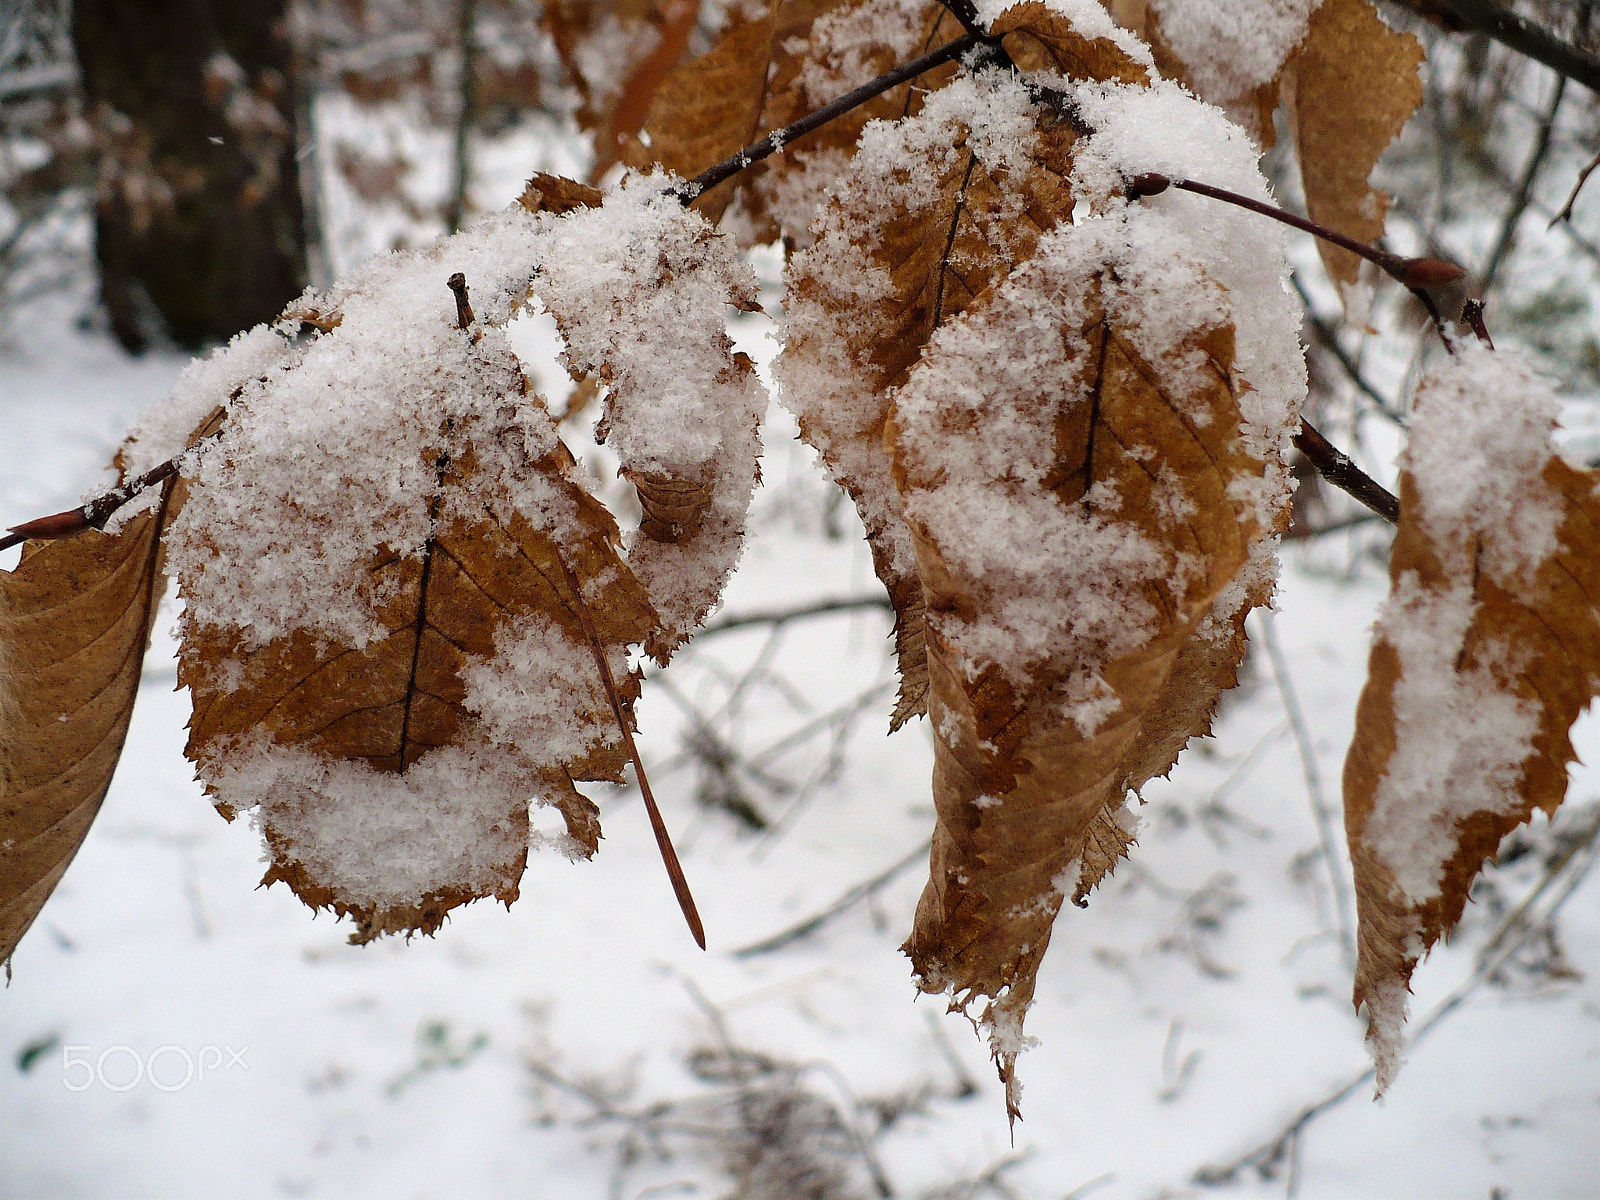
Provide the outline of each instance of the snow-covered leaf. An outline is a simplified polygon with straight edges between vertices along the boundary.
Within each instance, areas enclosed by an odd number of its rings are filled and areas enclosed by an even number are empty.
[[[420,253],[375,260],[338,288],[303,305],[339,314],[338,322],[232,389],[224,438],[192,467],[192,499],[172,532],[172,552],[186,604],[180,674],[196,701],[189,751],[223,812],[252,811],[274,857],[268,880],[286,880],[306,902],[355,917],[358,940],[397,930],[435,930],[451,907],[485,895],[514,899],[530,841],[529,799],[554,805],[567,821],[561,848],[587,858],[599,840],[597,812],[573,781],[621,778],[621,733],[592,654],[598,640],[631,707],[630,647],[645,645],[663,661],[712,606],[739,553],[759,452],[757,424],[765,399],[747,359],[732,353],[724,322],[728,305],[747,302],[754,283],[730,245],[656,179],[627,178],[600,204],[592,189],[544,175],[531,181],[522,205]],[[640,495],[646,518],[626,549],[613,516],[587,490],[543,400],[531,392],[502,326],[528,304],[543,304],[564,334],[563,359],[576,376],[596,376],[607,389],[604,429]],[[588,638],[565,575],[580,579],[597,628]],[[259,331],[229,349],[252,362]]]
[[[1241,642],[1233,616],[1259,587],[1260,547],[1272,541],[1254,498],[1276,467],[1248,450],[1228,296],[1191,258],[1162,249],[1153,215],[1135,208],[1043,235],[1033,257],[938,335],[898,396],[890,438],[925,597],[937,821],[930,876],[907,947],[924,991],[949,993],[959,1008],[986,996],[983,1015],[1014,1117],[1019,1112],[1015,1062],[1038,968],[1063,901],[1083,899],[1125,853],[1134,833],[1126,795],[1166,769],[1189,736],[1205,732],[1220,685],[1229,682]]]
[[[1427,375],[1419,388],[1400,480],[1401,519],[1391,558],[1391,593],[1380,615],[1344,776],[1346,821],[1354,867],[1359,921],[1359,959],[1353,999],[1365,1009],[1381,1093],[1398,1070],[1409,980],[1420,958],[1459,921],[1473,881],[1504,836],[1540,810],[1553,815],[1566,793],[1571,725],[1600,688],[1600,566],[1593,549],[1600,534],[1599,473],[1576,469],[1557,456],[1550,440],[1559,402],[1520,358],[1468,343]]]
[[[896,637],[902,681],[895,725],[924,710],[927,677],[922,648],[922,598],[911,543],[882,441],[893,390],[903,382],[932,333],[1030,254],[1040,235],[1072,210],[1067,179],[1072,130],[1033,103],[1014,77],[991,74],[961,79],[930,96],[922,112],[904,123],[869,125],[859,152],[817,223],[815,244],[797,257],[790,278],[787,340],[777,368],[786,403],[797,414],[804,438],[818,449],[834,478],[849,491],[863,517],[879,576],[888,589],[897,613]]]

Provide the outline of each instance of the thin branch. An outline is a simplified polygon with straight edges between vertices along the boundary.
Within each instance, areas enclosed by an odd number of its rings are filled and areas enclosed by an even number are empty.
[[[1388,0],[1391,4],[1423,17],[1454,32],[1481,33],[1600,94],[1600,58],[1576,45],[1562,40],[1528,19],[1491,0]]]
[[[1474,970],[1416,1025],[1407,1045],[1416,1047],[1428,1034],[1506,964],[1538,930],[1548,923],[1583,881],[1598,857],[1597,840],[1600,836],[1600,804],[1596,805],[1588,824],[1548,866],[1540,881],[1500,924],[1478,954]],[[1202,1167],[1191,1176],[1194,1183],[1203,1186],[1222,1186],[1234,1183],[1245,1170],[1252,1168],[1267,1179],[1291,1152],[1307,1125],[1351,1096],[1375,1076],[1371,1067],[1352,1077],[1318,1101],[1301,1109],[1274,1137],[1228,1163]],[[1558,894],[1538,920],[1528,919],[1533,907],[1557,882],[1565,871],[1567,875]]]
[[[1391,524],[1398,524],[1400,512],[1399,500],[1380,484],[1369,476],[1341,451],[1336,448],[1309,422],[1302,421],[1300,429],[1294,437],[1293,444],[1329,483],[1339,488]]]
[[[1189,179],[1176,179],[1157,173],[1142,173],[1129,181],[1128,196],[1133,199],[1161,194],[1170,187],[1183,190],[1257,213],[1341,247],[1373,263],[1413,293],[1428,313],[1447,351],[1454,352],[1444,327],[1444,321],[1429,290],[1458,282],[1466,273],[1460,265],[1436,258],[1400,256],[1346,235],[1320,223],[1242,194]]]
[[[1534,145],[1502,222],[1499,233],[1482,275],[1481,285],[1484,295],[1489,292],[1503,263],[1515,244],[1517,228],[1530,203],[1534,185],[1551,147],[1553,129],[1565,94],[1567,78],[1558,76],[1547,108],[1541,119]]]
[[[1600,165],[1600,152],[1597,152],[1581,170],[1561,209],[1551,218],[1547,226],[1547,231],[1560,223],[1570,223],[1575,204],[1590,176]]]
[[[809,936],[855,905],[873,896],[909,868],[926,860],[931,848],[930,839],[873,877],[853,886],[829,906],[809,917],[768,937],[731,951],[734,958],[748,958],[772,952]]]
[[[726,616],[704,627],[696,636],[699,641],[714,635],[757,626],[784,626],[791,622],[839,613],[871,609],[892,613],[893,607],[886,595],[824,600],[795,608],[736,614]]]
[[[1398,426],[1405,427],[1405,418],[1377,388],[1367,380],[1352,356],[1340,344],[1336,330],[1316,311],[1311,298],[1297,272],[1291,271],[1290,281],[1302,300],[1306,319],[1319,341],[1332,355],[1353,383],[1372,401],[1378,413]]]
[[[1355,964],[1354,920],[1350,911],[1351,899],[1346,891],[1340,869],[1334,812],[1326,797],[1316,759],[1315,748],[1293,687],[1287,662],[1276,637],[1271,612],[1263,615],[1260,626],[1276,686],[1298,750],[1333,902],[1341,950],[1349,968],[1353,969]]]
[[[89,529],[102,529],[112,515],[133,498],[174,475],[184,457],[204,443],[217,440],[221,435],[219,431],[202,439],[183,453],[167,460],[141,475],[97,497],[80,507],[32,520],[9,528],[8,536],[0,537],[0,552],[29,540],[50,540],[73,536]]]
[[[454,133],[452,194],[446,213],[447,232],[452,233],[459,231],[466,215],[471,175],[471,133],[477,110],[475,44],[476,0],[457,0],[458,42],[460,57],[460,72],[456,126]]]
[[[787,145],[896,86],[937,67],[957,59],[980,44],[980,38],[965,35],[884,74],[785,127],[769,134],[761,140],[702,172],[679,187],[678,194],[686,205],[712,188],[777,152]]]
[[[607,696],[621,732],[628,754],[634,765],[638,782],[655,838],[676,897],[695,941],[703,951],[706,947],[704,929],[680,862],[649,784],[642,759],[637,749],[602,642],[583,594],[580,582],[566,561],[557,555],[573,602],[573,607],[588,640]]]

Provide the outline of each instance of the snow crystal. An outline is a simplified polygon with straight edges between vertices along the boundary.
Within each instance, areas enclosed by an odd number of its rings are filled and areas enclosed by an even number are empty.
[[[481,715],[489,736],[509,747],[515,747],[536,766],[554,768],[579,759],[601,744],[616,740],[616,722],[604,691],[591,647],[575,641],[543,614],[528,614],[498,631],[493,657],[474,661],[461,673],[467,690],[467,707]],[[628,674],[627,656],[619,646],[610,659],[614,679]]]
[[[1378,619],[1378,635],[1396,649],[1402,669],[1394,690],[1396,747],[1377,789],[1363,838],[1412,905],[1424,904],[1439,895],[1444,865],[1455,852],[1459,821],[1475,811],[1509,811],[1516,805],[1521,764],[1532,752],[1538,725],[1538,705],[1513,694],[1502,681],[1517,667],[1506,648],[1480,642],[1473,646],[1477,664],[1469,670],[1457,669],[1475,609],[1469,566],[1466,578],[1444,591],[1422,587],[1413,572],[1398,579]]]
[[[822,106],[876,78],[883,71],[885,62],[898,63],[914,58],[928,48],[924,43],[931,10],[927,0],[869,0],[862,4],[844,5],[819,16],[813,23],[806,39],[792,39],[785,49],[794,54],[805,54],[796,81],[805,95],[808,111]]]
[[[1199,96],[1208,101],[1222,105],[1240,99],[1245,93],[1274,79],[1291,53],[1306,36],[1309,19],[1321,0],[1149,0],[1150,13],[1158,19],[1160,35],[1184,66]]]

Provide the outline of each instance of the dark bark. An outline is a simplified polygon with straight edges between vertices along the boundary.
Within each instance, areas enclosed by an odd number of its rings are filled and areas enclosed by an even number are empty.
[[[293,133],[292,61],[285,0],[76,0],[72,30],[86,99],[103,146],[96,210],[97,254],[102,275],[102,296],[115,336],[132,353],[145,349],[157,324],[179,345],[195,349],[275,316],[305,286],[305,237]]]

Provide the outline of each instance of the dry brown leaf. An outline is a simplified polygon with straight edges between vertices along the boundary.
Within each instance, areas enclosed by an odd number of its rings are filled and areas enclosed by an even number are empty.
[[[61,541],[25,543],[22,560],[13,572],[0,572],[0,694],[0,948],[0,962],[6,962],[59,881],[85,837],[110,785],[131,717],[152,622],[164,588],[159,533],[165,516],[159,512],[134,517],[115,537],[93,530]]]
[[[575,114],[581,127],[594,136],[596,178],[617,160],[624,142],[641,129],[656,90],[686,51],[700,8],[693,0],[555,0],[544,6],[542,18],[567,75],[582,101]]]
[[[1015,1063],[1037,970],[1064,900],[1080,901],[1125,856],[1134,836],[1127,795],[1170,766],[1188,737],[1204,732],[1220,689],[1231,684],[1242,643],[1242,614],[1264,585],[1251,574],[1268,536],[1252,503],[1239,499],[1269,468],[1245,450],[1231,326],[1206,324],[1161,347],[1140,324],[1146,297],[1114,234],[1102,244],[1093,225],[1047,234],[1032,258],[941,335],[901,392],[890,433],[925,596],[937,824],[927,885],[906,947],[924,991],[947,992],[963,1011],[978,996],[1013,1119],[1019,1114]],[[1221,295],[1196,267],[1186,266],[1196,287]]]
[[[813,0],[803,5],[791,0],[778,12],[782,30],[775,36],[761,110],[747,144],[806,115],[881,74],[961,36],[961,26],[938,0]],[[869,120],[902,120],[919,112],[925,95],[948,84],[959,73],[956,64],[947,64],[882,94],[815,131],[786,145],[782,153],[757,165],[721,191],[739,199],[737,228],[745,244],[768,243],[781,236],[794,246],[809,245],[809,228],[829,188],[843,173]]]
[[[534,213],[547,212],[558,215],[565,214],[580,208],[598,208],[604,204],[604,193],[597,188],[559,176],[538,172],[528,180],[517,202],[526,210]]]
[[[664,80],[653,98],[644,128],[649,138],[648,147],[636,138],[628,140],[623,160],[640,169],[658,163],[687,179],[755,142],[773,127],[763,121],[772,85],[787,86],[794,63],[786,48],[791,39],[808,39],[813,19],[838,4],[840,0],[776,0],[754,17],[735,11],[712,50],[677,66]],[[723,187],[695,201],[695,206],[716,222],[735,193],[734,187]]]
[[[285,881],[308,904],[353,917],[359,942],[393,931],[433,932],[451,908],[489,894],[509,903],[516,897],[529,843],[529,797],[557,807],[565,821],[568,852],[586,857],[598,847],[598,810],[573,785],[576,780],[619,780],[626,756],[562,568],[564,563],[581,582],[606,650],[616,662],[630,709],[638,684],[623,668],[625,646],[647,640],[659,623],[643,588],[619,557],[617,528],[609,513],[576,482],[571,455],[551,436],[552,450],[522,466],[527,478],[541,478],[556,524],[539,528],[518,511],[498,511],[469,444],[452,459],[431,450],[439,485],[430,512],[432,531],[419,556],[380,553],[366,568],[367,585],[386,598],[377,611],[381,635],[363,644],[300,629],[258,645],[236,628],[187,619],[178,675],[195,699],[187,751],[225,815],[254,804],[273,860],[263,882]],[[551,737],[581,731],[582,746],[554,756],[544,745],[497,727],[488,712],[469,710],[467,678],[472,671],[517,671],[515,646],[529,636],[538,655],[563,647],[579,684]],[[383,837],[421,837],[437,822],[439,838],[455,837],[477,857],[443,886],[408,891],[383,879],[351,882],[348,840],[368,837],[373,864],[384,860]],[[418,816],[422,831],[340,823],[341,806],[370,824],[374,806],[356,803],[366,793],[408,800],[408,786],[437,817]],[[518,446],[525,418],[505,409],[506,430],[491,435],[500,445]],[[508,395],[518,396],[525,386],[508,351],[498,361]],[[450,809],[452,788],[473,794],[471,824]],[[185,595],[205,581],[184,576]],[[404,871],[391,862],[374,870]]]
[[[1574,469],[1555,455],[1549,439],[1558,405],[1546,386],[1513,360],[1473,345],[1423,380],[1400,481],[1401,518],[1390,561],[1391,594],[1379,620],[1344,776],[1346,824],[1354,870],[1359,924],[1355,1004],[1365,1008],[1381,1093],[1397,1070],[1409,980],[1420,958],[1456,925],[1482,863],[1495,854],[1503,837],[1538,811],[1553,815],[1567,791],[1571,725],[1600,689],[1600,562],[1592,551],[1600,532],[1599,472]]]
[[[967,308],[978,295],[1031,253],[1040,235],[1072,210],[1069,150],[1075,136],[1068,126],[1033,108],[1015,81],[967,81],[933,94],[923,112],[896,128],[877,127],[882,145],[862,154],[837,186],[821,219],[817,243],[797,257],[790,274],[789,335],[779,366],[787,402],[798,416],[803,437],[819,451],[833,478],[851,494],[864,520],[876,569],[894,604],[901,687],[892,727],[924,711],[928,681],[922,642],[922,589],[882,440],[893,390],[903,383],[935,329]],[[971,128],[964,113],[980,110],[980,91],[1004,88],[1008,102],[1032,114],[1037,126],[1025,157],[1003,157],[987,139],[987,130]],[[859,286],[861,278],[882,278],[887,285],[873,292]],[[907,173],[898,164],[921,160],[925,168]]]
[[[1026,71],[1053,70],[1075,80],[1113,81],[1147,86],[1151,81],[1148,68],[1110,39],[1086,36],[1077,30],[1068,19],[1039,0],[1024,0],[1003,11],[991,25],[990,33],[1002,38],[1003,45],[1019,67]]]
[[[1395,31],[1385,24],[1369,0],[1324,0],[1311,16],[1309,32],[1295,63],[1292,115],[1309,217],[1351,237],[1370,242],[1382,236],[1389,197],[1369,184],[1369,177],[1379,157],[1422,101],[1422,86],[1418,70],[1425,54],[1414,35]],[[1348,251],[1321,241],[1317,245],[1331,277],[1347,285],[1357,282],[1360,258]]]
[[[88,530],[63,540],[25,542],[17,569],[0,573],[0,962],[6,963],[73,859],[103,801],[121,754],[138,688],[150,630],[167,584],[160,537],[186,499],[184,482],[174,477],[158,490],[151,510],[126,519],[114,534]],[[186,441],[189,447],[215,434],[223,422],[222,409],[213,410]],[[127,478],[126,446],[113,464]]]

